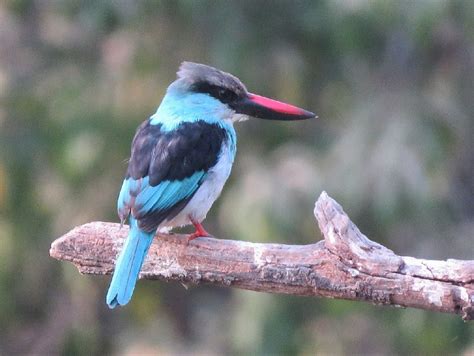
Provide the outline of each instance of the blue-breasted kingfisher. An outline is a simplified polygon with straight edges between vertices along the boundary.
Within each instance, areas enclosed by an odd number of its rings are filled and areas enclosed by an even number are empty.
[[[291,105],[250,93],[237,77],[206,65],[183,61],[177,74],[177,80],[170,85],[156,113],[138,127],[131,146],[131,157],[118,199],[118,213],[122,223],[129,218],[130,231],[117,260],[113,277],[106,298],[109,308],[127,304],[131,299],[140,270],[156,232],[186,225],[194,225],[196,231],[188,236],[188,242],[199,237],[210,236],[201,225],[213,203],[219,196],[230,173],[236,152],[236,133],[232,123],[252,118],[289,121],[316,118],[313,113]]]

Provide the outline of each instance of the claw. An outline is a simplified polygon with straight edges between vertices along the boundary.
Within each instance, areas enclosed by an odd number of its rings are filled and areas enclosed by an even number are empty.
[[[207,237],[211,236],[204,228],[200,222],[196,221],[190,217],[190,219],[196,230],[194,233],[188,235],[187,240],[187,244],[189,244],[189,242],[199,237]]]

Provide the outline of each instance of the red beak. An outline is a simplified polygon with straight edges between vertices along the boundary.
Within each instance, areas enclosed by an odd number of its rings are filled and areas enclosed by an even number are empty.
[[[249,93],[246,98],[240,100],[232,105],[236,112],[261,119],[278,120],[288,121],[309,119],[318,117],[313,113],[289,104],[254,94]]]

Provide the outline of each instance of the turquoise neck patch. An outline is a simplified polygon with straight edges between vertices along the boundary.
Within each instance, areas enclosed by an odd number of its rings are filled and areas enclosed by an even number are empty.
[[[162,102],[155,113],[150,118],[150,123],[153,125],[161,124],[164,131],[170,131],[174,129],[182,122],[189,122],[204,121],[211,124],[222,123],[224,119],[230,117],[233,113],[227,106],[216,99],[206,94],[186,92],[177,92],[168,92],[164,97]]]

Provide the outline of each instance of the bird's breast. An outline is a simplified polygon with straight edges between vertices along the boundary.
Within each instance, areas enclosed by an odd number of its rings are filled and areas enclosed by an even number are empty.
[[[231,141],[228,141],[223,144],[217,163],[209,169],[203,182],[185,208],[174,218],[170,221],[165,222],[164,225],[171,227],[180,226],[190,224],[189,216],[198,221],[204,220],[212,205],[221,193],[224,185],[230,174],[235,154],[235,150]]]

